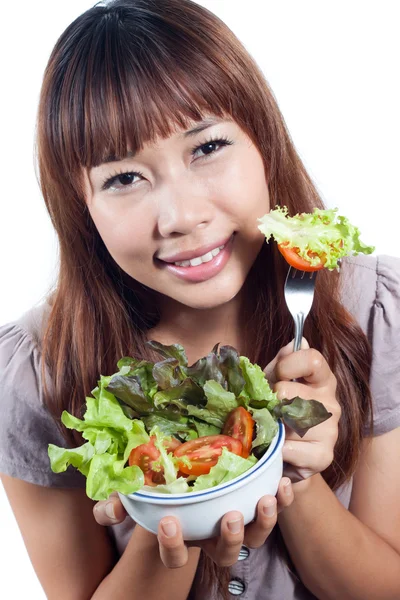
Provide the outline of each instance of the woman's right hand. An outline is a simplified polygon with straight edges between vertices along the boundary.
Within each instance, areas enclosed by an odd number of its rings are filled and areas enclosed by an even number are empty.
[[[263,545],[277,522],[277,514],[293,502],[293,493],[290,479],[282,478],[279,486],[277,497],[265,495],[258,503],[256,520],[244,527],[243,517],[239,511],[232,511],[223,516],[221,523],[220,536],[211,539],[196,541],[184,542],[179,522],[175,517],[165,517],[160,521],[157,534],[162,562],[169,568],[178,568],[184,566],[188,559],[188,547],[199,547],[210,556],[218,566],[231,566],[237,561],[240,550],[243,544],[251,548],[257,548]],[[127,515],[117,494],[112,494],[106,501],[98,502],[94,507],[94,517],[99,524],[109,526],[122,522]]]

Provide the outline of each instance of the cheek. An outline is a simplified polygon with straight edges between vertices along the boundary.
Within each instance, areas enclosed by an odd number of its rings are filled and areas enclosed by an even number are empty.
[[[269,211],[269,198],[268,187],[265,174],[263,162],[258,152],[250,152],[241,157],[243,160],[238,159],[228,165],[221,176],[214,179],[214,188],[212,191],[215,198],[219,198],[224,212],[228,213],[242,227],[246,227],[252,225],[255,234],[258,235],[258,230],[256,226],[257,219]]]
[[[126,258],[136,258],[142,262],[145,255],[148,255],[152,236],[152,226],[149,217],[149,211],[145,211],[143,215],[140,211],[124,211],[124,214],[112,214],[109,210],[107,213],[95,211],[90,211],[94,223],[103,241],[112,257],[119,263]]]

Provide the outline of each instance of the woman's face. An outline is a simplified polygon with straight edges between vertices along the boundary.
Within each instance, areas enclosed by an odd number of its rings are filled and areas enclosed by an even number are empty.
[[[228,302],[239,293],[265,238],[257,228],[257,219],[269,211],[269,197],[263,161],[259,152],[250,139],[234,121],[210,118],[202,122],[196,122],[187,130],[178,130],[169,137],[147,145],[139,152],[120,161],[107,162],[90,170],[87,180],[87,204],[92,218],[110,254],[122,269],[133,278],[163,295],[192,308],[212,308]]]

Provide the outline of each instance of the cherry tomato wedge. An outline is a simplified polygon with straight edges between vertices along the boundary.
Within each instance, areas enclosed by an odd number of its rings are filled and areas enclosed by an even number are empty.
[[[244,407],[238,407],[229,413],[222,431],[223,434],[237,439],[241,442],[243,447],[242,452],[242,457],[247,458],[250,453],[252,444],[254,425],[255,423],[249,412]]]
[[[231,452],[240,456],[242,455],[242,443],[238,440],[228,436],[220,434],[221,435],[203,436],[193,440],[188,441],[182,444],[174,451],[174,455],[178,460],[178,464],[179,470],[183,473],[196,476],[209,473],[211,468],[217,463],[218,459],[222,452],[224,446]],[[185,462],[185,458],[190,461],[190,466]]]
[[[309,272],[320,270],[324,268],[325,261],[323,256],[320,256],[320,264],[316,266],[312,265],[307,261],[298,255],[298,249],[294,248],[289,248],[283,244],[278,244],[278,248],[281,253],[285,259],[290,265],[296,269]],[[319,256],[316,253],[309,251],[308,255],[312,258]]]
[[[140,445],[132,450],[129,457],[129,466],[135,465],[140,467],[144,474],[144,479],[145,485],[154,486],[165,483],[165,479],[163,473],[163,468],[158,465],[157,462],[160,456],[160,452],[155,445],[155,436],[152,436],[148,443]],[[172,453],[182,444],[174,438],[169,439],[164,444],[167,451]]]

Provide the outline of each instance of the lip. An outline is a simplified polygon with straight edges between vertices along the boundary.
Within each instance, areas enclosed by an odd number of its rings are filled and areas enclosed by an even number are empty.
[[[170,257],[164,258],[156,257],[161,261],[166,263],[170,263],[181,262],[185,260],[190,260],[202,256],[207,253],[214,249],[227,244],[233,235],[223,240],[212,244],[205,245],[195,250],[178,253]]]
[[[157,264],[160,268],[168,271],[175,276],[182,280],[193,283],[197,283],[209,280],[221,272],[227,263],[231,255],[234,241],[234,233],[225,243],[221,243],[224,247],[211,261],[195,266],[183,267],[164,261],[158,260]],[[209,251],[217,246],[209,246]],[[204,255],[208,250],[202,250]],[[192,255],[193,258],[201,255],[197,254],[198,255]]]

